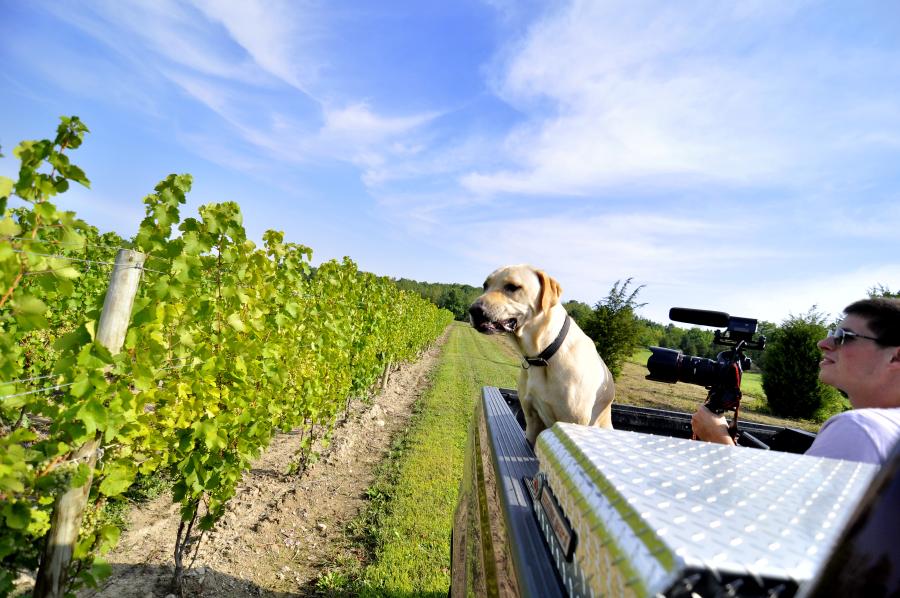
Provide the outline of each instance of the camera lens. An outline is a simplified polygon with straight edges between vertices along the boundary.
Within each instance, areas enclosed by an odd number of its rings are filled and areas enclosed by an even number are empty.
[[[699,357],[682,355],[679,361],[678,377],[679,381],[704,386],[709,386],[716,383],[719,372],[719,364],[713,360]]]
[[[648,359],[647,366],[649,373],[646,379],[669,383],[676,383],[678,380],[678,375],[679,363],[683,355],[681,351],[660,347],[650,347],[651,355]]]
[[[720,367],[716,361],[700,357],[685,355],[680,351],[661,347],[650,347],[651,355],[647,362],[648,374],[647,379],[669,383],[684,382],[704,386],[708,386],[716,383]]]

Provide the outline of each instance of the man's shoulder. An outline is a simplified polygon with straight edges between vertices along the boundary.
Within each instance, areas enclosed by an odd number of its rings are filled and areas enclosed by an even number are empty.
[[[842,413],[830,418],[821,429],[811,448],[806,454],[814,456],[820,456],[876,463],[883,463],[894,444],[900,441],[900,408],[863,408]]]
[[[831,417],[823,427],[828,426],[841,426],[854,425],[868,428],[873,425],[880,427],[886,426],[900,428],[900,408],[861,408],[843,412]]]
[[[869,439],[876,445],[889,445],[900,439],[900,408],[885,408],[869,407],[861,409],[855,409],[832,416],[822,427],[818,434],[829,439],[844,442],[854,439],[859,442],[862,437]]]

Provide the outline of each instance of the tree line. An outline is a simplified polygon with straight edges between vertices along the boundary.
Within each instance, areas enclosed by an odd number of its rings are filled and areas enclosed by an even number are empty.
[[[445,309],[454,314],[454,318],[458,321],[468,321],[468,309],[471,304],[482,292],[481,288],[465,284],[451,283],[440,283],[422,282],[404,278],[393,279],[393,281],[401,290],[417,293],[423,298],[432,302],[440,308]]]

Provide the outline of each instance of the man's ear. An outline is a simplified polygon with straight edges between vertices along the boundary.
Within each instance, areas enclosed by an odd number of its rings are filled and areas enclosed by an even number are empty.
[[[537,270],[536,273],[541,283],[540,306],[541,310],[547,312],[558,303],[562,292],[561,288],[557,281],[541,270]]]

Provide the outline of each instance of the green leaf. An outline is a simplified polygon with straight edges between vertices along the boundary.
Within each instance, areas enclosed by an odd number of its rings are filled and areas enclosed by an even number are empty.
[[[100,536],[103,542],[109,544],[113,544],[117,542],[120,536],[121,530],[114,525],[106,525],[101,528],[100,532]]]
[[[65,172],[65,176],[72,180],[81,184],[86,187],[90,188],[90,183],[82,169],[75,165],[70,164],[66,167]]]
[[[6,503],[3,507],[3,514],[5,518],[7,526],[12,529],[23,530],[27,528],[31,518],[31,511],[29,507],[25,502],[18,502]]]
[[[194,426],[197,431],[197,435],[202,438],[207,447],[211,450],[215,450],[219,448],[224,448],[225,445],[219,436],[219,432],[217,424],[211,420],[206,420],[196,424]]]
[[[54,220],[57,214],[56,206],[48,201],[44,201],[37,204],[34,208],[35,213],[47,220]]]
[[[8,197],[11,193],[13,188],[14,182],[9,177],[0,176],[0,198],[4,198]]]
[[[34,431],[23,428],[17,428],[4,439],[6,443],[21,443],[35,440],[38,436]]]
[[[21,480],[10,476],[0,476],[0,490],[7,492],[11,492],[20,493],[24,492],[24,485]]]
[[[93,387],[92,383],[89,377],[85,376],[76,380],[70,388],[70,394],[74,397],[79,398],[84,396],[90,392]]]
[[[79,249],[83,247],[85,243],[85,238],[73,229],[67,228],[63,229],[62,241],[68,246],[72,248]]]
[[[69,482],[71,488],[76,488],[84,486],[90,478],[91,472],[91,468],[85,463],[79,463]]]
[[[14,237],[20,235],[21,229],[17,223],[11,218],[9,216],[0,219],[0,235],[11,237]]]
[[[96,337],[96,328],[97,322],[94,320],[88,320],[84,322],[84,328],[88,334],[91,340],[94,341]]]
[[[63,351],[76,347],[78,347],[91,341],[91,336],[85,328],[82,326],[77,328],[73,331],[58,338],[52,345],[56,350]]]
[[[100,485],[100,492],[107,496],[114,496],[120,494],[129,488],[133,483],[136,472],[131,465],[127,463],[120,462],[112,465]]]
[[[57,193],[62,193],[66,192],[69,188],[69,183],[67,179],[63,178],[58,178],[54,184],[54,188]]]
[[[228,316],[227,319],[228,324],[234,329],[239,332],[243,332],[246,331],[246,327],[242,321],[239,314],[235,312]]]
[[[60,268],[53,271],[54,275],[59,278],[68,279],[75,279],[81,276],[81,272],[70,266]]]
[[[18,314],[27,315],[40,315],[46,312],[47,308],[46,304],[36,297],[29,295],[24,295],[16,298],[13,302],[13,308]]]
[[[85,402],[78,411],[78,416],[84,423],[88,433],[91,434],[97,430],[105,426],[107,421],[107,417],[106,410],[101,402],[97,398],[93,397]]]

